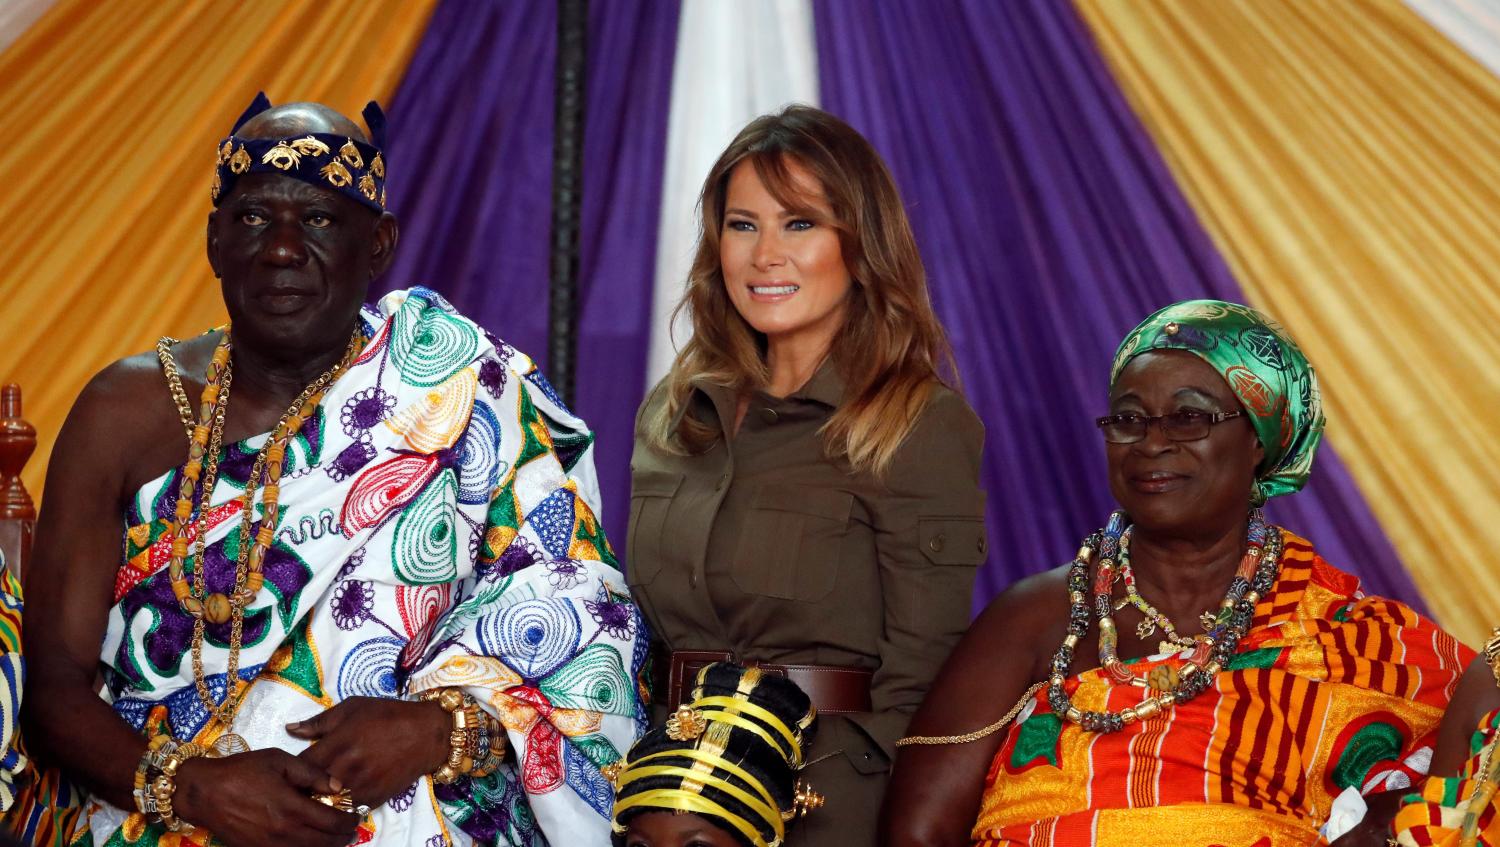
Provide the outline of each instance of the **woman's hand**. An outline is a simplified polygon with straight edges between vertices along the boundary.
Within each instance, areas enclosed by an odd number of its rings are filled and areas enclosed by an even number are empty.
[[[446,762],[450,749],[451,716],[436,702],[363,697],[352,697],[312,718],[287,726],[290,735],[315,742],[298,757],[330,774],[348,790],[354,803],[377,807],[407,788],[422,776],[434,772]]]
[[[219,758],[194,758],[183,763],[177,773],[173,810],[180,819],[207,830],[230,847],[344,847],[354,838],[359,821],[358,816],[336,810],[311,799],[313,793],[334,793],[341,787],[325,770],[279,749],[265,749]]]

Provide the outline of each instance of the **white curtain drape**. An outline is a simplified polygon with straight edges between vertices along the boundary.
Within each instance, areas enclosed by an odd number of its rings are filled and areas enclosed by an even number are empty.
[[[0,50],[6,49],[13,43],[37,20],[54,5],[55,0],[3,0],[0,4]]]
[[[683,321],[671,328],[670,315],[681,296],[698,236],[697,198],[708,169],[741,128],[753,118],[792,102],[818,103],[817,61],[811,0],[765,0],[748,4],[715,0],[684,0],[681,8],[668,127],[667,152],[658,231],[651,345],[648,358],[647,386],[653,385],[665,374],[687,329]]]
[[[1494,73],[1500,77],[1500,0],[1403,0],[1406,5]]]

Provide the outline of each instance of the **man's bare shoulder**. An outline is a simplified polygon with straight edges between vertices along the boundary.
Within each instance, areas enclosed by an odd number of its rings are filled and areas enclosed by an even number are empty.
[[[159,359],[154,351],[148,351],[117,360],[96,373],[85,386],[74,405],[73,414],[112,411],[116,413],[132,410],[142,406],[157,407],[168,390],[163,376]]]
[[[185,434],[155,351],[128,356],[107,366],[92,377],[76,399],[60,434],[54,458],[64,458],[66,468],[73,469],[80,460],[103,471],[115,471],[122,480],[138,481],[143,474],[159,473],[179,459]]]

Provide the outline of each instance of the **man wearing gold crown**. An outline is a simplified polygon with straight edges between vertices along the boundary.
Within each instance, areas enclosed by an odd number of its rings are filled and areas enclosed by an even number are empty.
[[[218,147],[206,246],[232,322],[221,329],[112,364],[91,381],[68,416],[51,464],[28,590],[26,730],[29,749],[91,795],[70,829],[79,843],[279,845],[408,844],[608,844],[612,790],[599,768],[619,759],[645,725],[636,683],[646,639],[600,527],[589,431],[562,404],[528,358],[460,316],[434,292],[415,287],[363,307],[370,282],[390,266],[399,229],[385,205],[384,118],[374,104],[365,111],[370,137],[349,119],[315,103],[271,107],[262,94]]]

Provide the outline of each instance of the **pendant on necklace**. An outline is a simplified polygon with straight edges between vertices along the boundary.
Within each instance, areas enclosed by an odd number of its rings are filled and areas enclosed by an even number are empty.
[[[1181,652],[1184,648],[1169,641],[1164,640],[1159,642],[1158,649],[1159,654],[1177,653]]]
[[[1156,624],[1150,618],[1146,618],[1136,626],[1136,631],[1138,638],[1145,639],[1155,632],[1156,628]]]
[[[1199,621],[1203,627],[1205,632],[1212,631],[1216,622],[1216,616],[1211,612],[1204,612],[1199,617]]]

